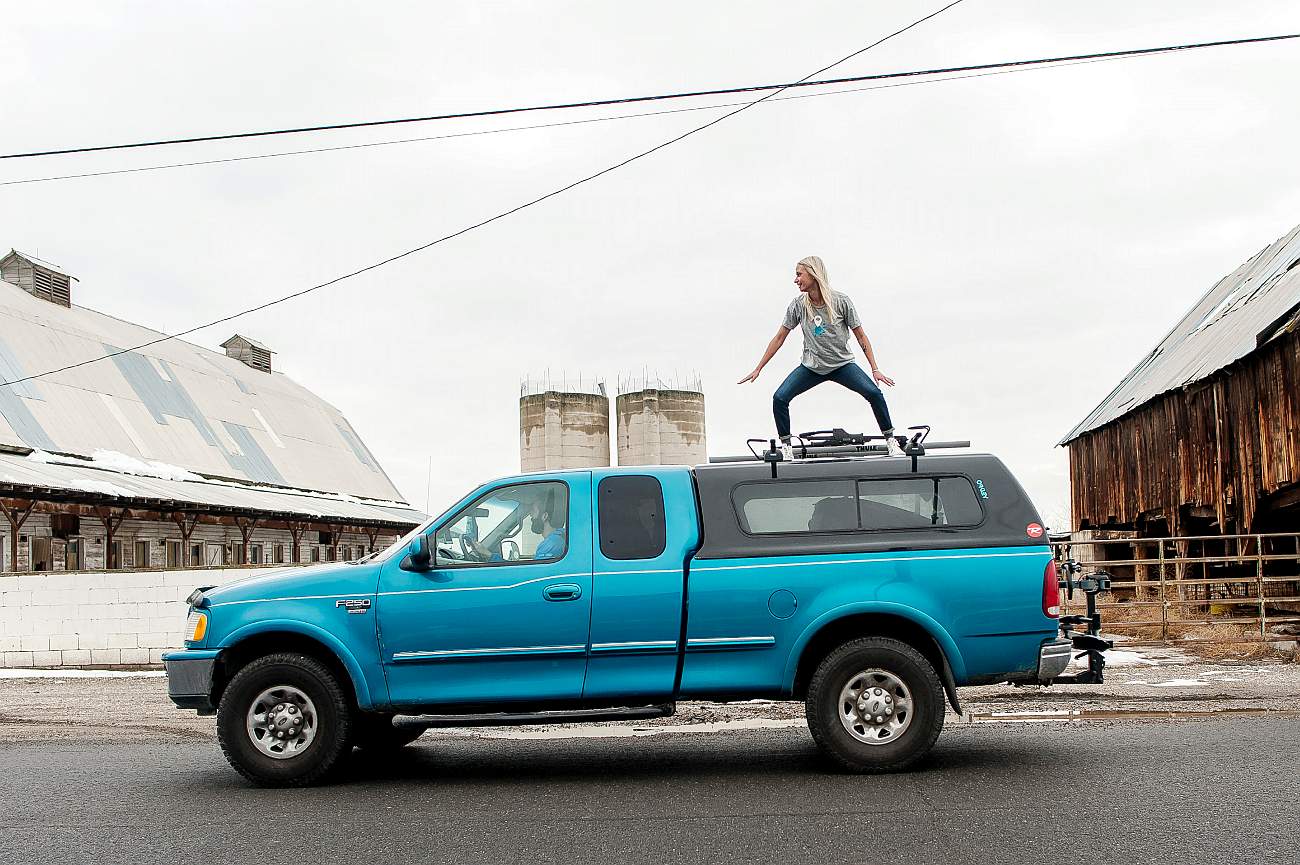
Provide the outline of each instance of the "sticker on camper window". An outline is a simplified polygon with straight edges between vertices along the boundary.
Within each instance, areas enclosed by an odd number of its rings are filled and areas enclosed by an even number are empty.
[[[814,334],[819,336],[826,333],[826,329],[824,325],[822,316],[815,314],[813,318],[814,328],[813,330]]]
[[[1037,523],[1032,523],[1027,526],[1026,531],[1027,536],[1031,538],[1038,538],[1042,536],[1044,532],[1043,527]]]

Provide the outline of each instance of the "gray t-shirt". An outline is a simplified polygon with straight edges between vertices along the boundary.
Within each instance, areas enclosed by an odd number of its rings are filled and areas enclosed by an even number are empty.
[[[836,293],[833,300],[839,321],[832,323],[825,307],[813,307],[813,315],[809,317],[802,293],[790,302],[782,325],[791,331],[801,325],[804,344],[802,364],[817,373],[826,374],[854,361],[854,356],[849,347],[849,336],[852,329],[861,325],[853,303],[846,295]]]

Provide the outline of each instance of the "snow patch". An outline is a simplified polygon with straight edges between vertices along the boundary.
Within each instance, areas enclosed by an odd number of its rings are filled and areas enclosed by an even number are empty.
[[[1109,650],[1104,653],[1107,667],[1118,667],[1144,665],[1153,666],[1159,666],[1159,661],[1144,656],[1137,651],[1119,650]]]
[[[126,474],[177,481],[186,480],[204,480],[201,476],[180,467],[157,461],[145,461],[111,450],[96,449],[92,453],[91,460],[98,467]]]
[[[1175,679],[1164,682],[1153,683],[1155,687],[1193,687],[1202,686],[1209,684],[1198,679]]]
[[[138,494],[134,491],[126,489],[108,481],[74,477],[64,481],[69,487],[82,491],[112,496],[131,497]]]
[[[38,463],[83,467],[115,472],[122,474],[176,481],[201,481],[205,480],[202,476],[176,466],[161,462],[142,460],[119,452],[103,449],[95,449],[89,459],[51,454],[40,450],[35,450],[25,458]]]
[[[25,459],[37,463],[89,468],[128,475],[174,481],[189,481],[255,492],[267,492],[370,506],[414,510],[408,503],[333,492],[307,490],[280,486],[266,486],[207,478],[180,467],[157,461],[146,461],[115,451],[96,449],[90,459],[52,454],[41,450],[33,450]],[[135,496],[139,493],[115,487],[110,491],[99,486],[100,481],[72,481],[73,488],[116,495]],[[80,482],[96,486],[79,486]]]

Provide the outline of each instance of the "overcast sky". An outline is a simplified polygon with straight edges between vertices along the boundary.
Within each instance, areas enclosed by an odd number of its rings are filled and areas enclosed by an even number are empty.
[[[236,329],[275,348],[277,367],[342,409],[413,505],[438,510],[487,477],[518,471],[518,381],[547,370],[607,378],[642,368],[700,373],[705,385],[710,453],[740,453],[745,437],[771,434],[770,394],[800,358],[796,334],[753,386],[733,384],[753,367],[793,294],[793,263],[811,253],[825,258],[833,285],[855,301],[882,368],[899,382],[887,397],[898,425],[930,423],[937,438],[967,438],[1007,460],[1053,525],[1064,528],[1068,512],[1067,452],[1054,446],[1212,284],[1300,221],[1299,43],[1284,42],[787,101],[758,107],[561,197],[393,265],[190,338],[213,349]],[[931,2],[386,3],[266,2],[4,2],[0,46],[2,152],[795,80],[944,5]],[[0,245],[39,254],[78,276],[73,302],[173,332],[333,277],[466,226],[629,156],[723,113],[713,110],[163,171],[0,187]],[[969,0],[834,71],[846,75],[1299,32],[1295,2],[1066,2]],[[0,181],[517,126],[646,110],[565,112],[104,154],[0,161]],[[870,414],[856,396],[828,384],[793,403],[794,428],[871,428]]]

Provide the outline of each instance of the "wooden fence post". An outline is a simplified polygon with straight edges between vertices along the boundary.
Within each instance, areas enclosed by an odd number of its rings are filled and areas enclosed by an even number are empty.
[[[0,507],[11,526],[10,546],[11,550],[11,572],[18,572],[18,531],[26,521],[34,509],[35,501],[29,501],[25,508],[6,506],[4,502],[0,500]]]

